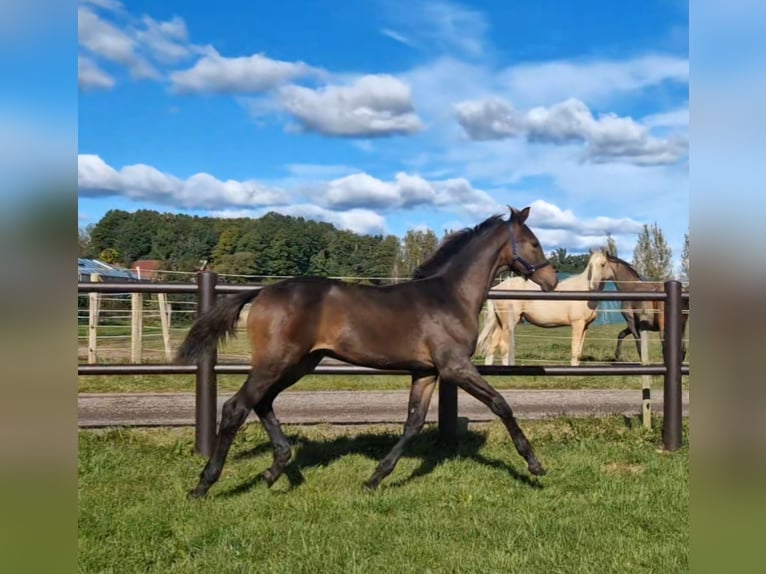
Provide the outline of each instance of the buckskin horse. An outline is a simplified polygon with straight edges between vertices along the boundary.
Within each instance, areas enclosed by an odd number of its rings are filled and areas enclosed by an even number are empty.
[[[515,329],[522,318],[535,326],[549,328],[571,325],[571,366],[579,365],[587,329],[597,317],[598,301],[586,300],[489,300],[487,304],[486,321],[480,333],[477,345],[477,351],[485,356],[485,365],[493,364],[495,352],[499,346],[504,364],[512,364],[510,360],[511,342],[515,335]],[[558,282],[556,291],[603,291],[606,281],[613,278],[612,268],[607,265],[606,251],[602,249],[591,250],[587,265],[583,272]],[[501,282],[493,289],[529,291],[541,289],[538,285],[521,277],[512,277]]]
[[[356,365],[387,370],[407,370],[413,375],[404,434],[379,464],[365,486],[373,490],[392,472],[408,441],[422,429],[437,379],[452,382],[485,404],[503,421],[519,454],[524,458],[532,475],[546,474],[506,400],[480,375],[471,360],[477,340],[480,312],[498,270],[506,267],[535,281],[545,292],[555,288],[558,278],[533,232],[526,225],[530,207],[520,210],[511,207],[508,221],[498,214],[471,228],[448,235],[432,257],[415,270],[412,281],[382,286],[359,285],[321,277],[297,277],[222,299],[214,307],[195,320],[175,357],[179,363],[192,363],[228,335],[234,335],[240,311],[245,304],[253,300],[246,322],[252,352],[250,373],[241,388],[223,404],[216,446],[189,496],[202,498],[219,478],[232,442],[251,410],[255,410],[273,446],[273,465],[262,474],[269,487],[282,475],[291,458],[291,449],[272,408],[278,394],[312,371],[325,355]]]

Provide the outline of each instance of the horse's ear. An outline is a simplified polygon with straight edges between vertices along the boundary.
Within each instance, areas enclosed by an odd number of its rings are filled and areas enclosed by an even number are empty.
[[[523,224],[527,219],[529,215],[530,211],[530,207],[526,207],[522,210],[518,210],[510,206],[508,206],[511,212],[510,221],[515,221],[519,223],[519,224]]]
[[[594,250],[593,248],[589,248],[589,255],[593,255],[594,254]]]
[[[513,221],[514,219],[518,218],[519,215],[519,211],[515,208],[509,205],[507,205],[508,208],[510,213],[509,222]]]

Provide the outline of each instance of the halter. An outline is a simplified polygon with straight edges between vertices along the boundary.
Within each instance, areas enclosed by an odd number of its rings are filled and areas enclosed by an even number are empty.
[[[511,229],[510,240],[512,249],[513,261],[518,261],[525,269],[524,277],[528,279],[534,272],[551,264],[548,260],[547,260],[542,263],[534,265],[531,264],[522,257],[517,254],[517,246],[513,232]]]

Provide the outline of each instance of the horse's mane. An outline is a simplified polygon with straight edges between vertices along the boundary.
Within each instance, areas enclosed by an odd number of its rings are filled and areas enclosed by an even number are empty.
[[[606,253],[607,259],[611,262],[617,263],[625,267],[633,274],[639,279],[642,279],[640,275],[634,267],[630,264],[624,260],[607,252]]]
[[[465,247],[472,239],[481,235],[487,230],[494,227],[500,223],[507,223],[502,217],[502,215],[494,215],[474,227],[468,227],[452,233],[445,238],[435,253],[427,260],[416,268],[413,273],[413,279],[422,279],[433,275],[443,268],[446,263],[459,251]]]

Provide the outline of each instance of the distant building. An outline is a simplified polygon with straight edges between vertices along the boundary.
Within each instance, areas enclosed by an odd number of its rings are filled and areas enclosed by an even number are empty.
[[[78,258],[78,282],[90,282],[92,273],[97,273],[100,277],[101,281],[107,282],[139,281],[138,276],[130,270],[124,268],[113,266],[98,260],[92,259]]]
[[[134,262],[131,266],[131,271],[137,276],[139,280],[156,280],[159,271],[163,270],[164,265],[164,261],[153,259],[143,259]]]

